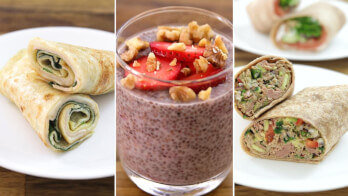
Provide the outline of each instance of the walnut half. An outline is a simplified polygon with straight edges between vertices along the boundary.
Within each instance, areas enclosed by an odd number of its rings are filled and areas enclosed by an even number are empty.
[[[218,68],[222,68],[224,67],[226,62],[227,56],[225,53],[223,53],[221,49],[220,49],[216,46],[208,46],[205,50],[203,54],[203,55],[209,62],[213,64],[213,66]]]
[[[169,90],[170,97],[175,101],[183,102],[187,102],[192,101],[196,99],[196,95],[194,91],[191,88],[183,86],[174,86],[176,87],[171,87]]]

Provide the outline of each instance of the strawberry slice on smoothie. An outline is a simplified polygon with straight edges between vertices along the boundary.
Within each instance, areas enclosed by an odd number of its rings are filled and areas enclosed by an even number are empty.
[[[178,61],[189,62],[193,62],[196,58],[200,58],[198,57],[203,55],[205,48],[192,46],[193,45],[187,46],[186,46],[185,50],[181,51],[172,50],[168,49],[173,43],[167,42],[151,42],[150,45],[151,51],[158,56],[164,57],[170,59],[174,59],[175,57]]]
[[[181,69],[181,63],[177,62],[175,66],[171,66],[170,64],[172,60],[172,59],[163,58],[163,57],[156,56],[156,60],[159,62],[159,66],[157,67],[155,71],[148,72],[147,67],[147,56],[143,56],[129,64],[135,70],[141,73],[145,73],[148,76],[153,77],[158,79],[169,80],[173,80],[177,79]],[[136,88],[144,90],[162,90],[167,88],[170,87],[168,84],[146,78],[138,78],[136,82]],[[127,76],[130,72],[126,71],[125,75]]]

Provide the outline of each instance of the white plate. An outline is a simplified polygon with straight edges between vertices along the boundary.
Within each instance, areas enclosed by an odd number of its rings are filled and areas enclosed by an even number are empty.
[[[345,134],[335,148],[320,164],[316,165],[301,163],[295,163],[280,161],[261,159],[252,157],[246,154],[241,148],[239,140],[241,133],[250,122],[241,118],[234,110],[234,177],[235,183],[260,189],[285,192],[308,192],[329,190],[348,186],[347,175],[348,177],[348,158],[347,154],[348,144],[348,134]],[[299,65],[295,65],[296,80],[294,94],[307,87],[320,86],[327,86],[341,84],[348,84],[348,76],[340,73],[325,69],[309,66]],[[241,70],[238,67],[236,71]]]
[[[89,179],[105,177],[114,175],[115,167],[115,111],[114,93],[110,93],[106,95],[96,96],[92,98],[98,103],[100,110],[100,119],[96,128],[93,136],[84,142],[77,148],[71,151],[64,153],[56,153],[46,147],[15,105],[11,103],[8,99],[0,94],[0,166],[15,171],[35,176],[60,179]],[[70,27],[47,27],[45,28],[36,28],[17,31],[6,34],[0,36],[0,69],[4,66],[9,59],[19,50],[26,47],[30,39],[34,37],[41,37],[45,39],[79,45],[89,47],[115,51],[115,38],[114,34],[107,32],[93,29]]]
[[[292,60],[310,61],[314,61],[329,60],[338,59],[348,57],[347,47],[348,43],[348,25],[346,24],[338,33],[331,42],[329,46],[323,50],[319,52],[288,51],[279,49],[274,46],[268,34],[263,34],[256,31],[253,27],[246,11],[246,7],[252,0],[239,0],[234,2],[234,38],[235,46],[240,49],[253,53],[260,55],[267,55],[271,54],[273,55],[282,56]],[[326,0],[322,0],[333,4],[340,8],[344,13],[348,13],[348,3],[341,1],[332,0],[328,1]],[[302,0],[300,5],[298,9],[299,10],[311,4],[321,0]]]

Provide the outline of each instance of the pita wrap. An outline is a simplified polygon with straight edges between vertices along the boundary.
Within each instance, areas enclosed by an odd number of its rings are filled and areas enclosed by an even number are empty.
[[[275,107],[266,113],[257,120],[251,123],[244,131],[241,136],[241,145],[244,151],[253,156],[261,158],[270,159],[290,161],[294,162],[313,163],[318,163],[323,160],[326,156],[334,147],[340,139],[348,130],[348,85],[337,85],[339,86],[317,87],[307,88],[303,90],[289,99]],[[312,157],[308,159],[289,157],[279,157],[272,155],[264,155],[253,150],[248,147],[245,141],[246,137],[246,132],[254,125],[264,120],[271,120],[277,118],[290,118],[301,119],[315,130],[317,130],[320,138],[322,138],[324,147],[321,152],[320,156]],[[281,140],[278,145],[284,145]],[[285,129],[283,134],[288,134]],[[308,149],[306,146],[304,150]],[[312,148],[311,151],[315,151]]]
[[[295,47],[284,43],[281,40],[281,36],[278,35],[282,28],[281,28],[288,20],[301,17],[310,17],[317,20],[320,24],[323,30],[322,34],[319,40],[321,42],[314,48],[304,48],[300,50],[305,50],[316,51],[321,50],[327,47],[332,40],[344,25],[346,22],[346,18],[344,13],[338,8],[329,3],[325,2],[319,2],[311,5],[296,13],[291,14],[287,16],[276,22],[272,28],[270,36],[274,45],[281,49],[297,49]]]
[[[272,27],[276,21],[280,19],[283,16],[276,13],[276,9],[282,9],[279,4],[279,1],[275,0],[253,0],[247,7],[247,12],[251,21],[253,25],[256,30],[262,33],[269,33],[272,28]],[[288,11],[290,12],[290,13],[294,11],[298,4]]]
[[[234,107],[238,114],[242,116],[244,119],[251,120],[258,118],[259,116],[277,104],[281,102],[292,95],[294,89],[295,79],[295,75],[293,67],[291,62],[286,59],[282,57],[272,56],[263,56],[254,60],[247,65],[238,72],[235,76],[235,102],[234,100],[235,107]],[[273,63],[274,65],[279,67],[281,65],[289,69],[290,73],[289,78],[289,85],[284,89],[282,93],[279,97],[275,99],[269,99],[271,98],[267,99],[270,100],[269,104],[254,111],[253,115],[251,116],[241,110],[242,109],[238,106],[241,101],[239,101],[236,97],[237,90],[236,85],[237,84],[238,84],[237,78],[244,72],[251,69],[251,68],[259,63],[264,62],[262,61],[266,61],[270,63]],[[262,89],[263,96],[267,96],[264,91],[264,89]],[[269,72],[272,70],[267,70],[267,72],[262,74],[266,75],[268,71]],[[276,63],[278,62],[279,64]]]
[[[52,83],[53,88],[69,93],[81,93],[95,95],[107,93],[114,90],[115,60],[114,52],[94,49],[50,41],[47,41],[40,38],[34,38],[29,43],[28,48],[29,58],[35,69],[43,78]]]
[[[45,145],[56,151],[66,151],[76,146],[91,136],[99,118],[99,110],[97,104],[91,98],[86,95],[79,94],[71,95],[58,90],[54,89],[35,72],[30,64],[29,58],[26,50],[22,50],[9,60],[6,66],[0,72],[0,93],[10,99],[20,110],[25,118],[36,132]]]

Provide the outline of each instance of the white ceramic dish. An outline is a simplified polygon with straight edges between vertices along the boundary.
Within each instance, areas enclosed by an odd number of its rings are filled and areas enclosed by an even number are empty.
[[[260,189],[285,192],[309,192],[329,190],[348,186],[347,175],[348,177],[348,156],[345,155],[348,148],[348,134],[345,134],[335,148],[320,164],[316,165],[301,163],[294,163],[282,161],[278,161],[255,158],[248,155],[242,150],[239,141],[241,133],[250,122],[241,118],[234,110],[234,177],[235,183]],[[348,76],[344,74],[321,68],[302,65],[294,65],[296,77],[294,94],[307,87],[320,86],[328,86],[342,84],[348,84]],[[236,68],[236,72],[240,70],[240,68]]]
[[[46,147],[15,105],[11,103],[8,99],[0,94],[0,154],[0,166],[14,171],[30,175],[41,177],[61,179],[89,179],[105,177],[114,175],[115,167],[115,108],[114,93],[110,93],[105,95],[91,97],[98,103],[100,110],[100,119],[96,128],[93,136],[84,142],[74,150],[64,153],[57,153],[52,151]],[[115,37],[113,33],[97,30],[85,28],[67,27],[47,27],[43,28],[36,28],[17,31],[6,34],[0,36],[0,69],[4,66],[9,59],[21,49],[26,47],[30,39],[34,37],[41,37],[45,39],[101,49],[108,50],[115,50]]]
[[[323,50],[319,52],[288,51],[279,49],[274,46],[268,34],[263,34],[256,31],[253,27],[246,11],[246,6],[253,0],[234,0],[234,42],[236,47],[243,50],[260,55],[268,55],[270,54],[285,57],[292,60],[309,61],[317,61],[339,59],[348,57],[347,47],[348,43],[348,24],[345,25],[332,41],[328,47]],[[326,1],[338,7],[345,13],[347,19],[348,7],[348,3],[342,1],[334,0],[329,0],[331,1]],[[302,0],[298,10],[300,10],[305,7],[315,2],[322,1],[326,0]]]

